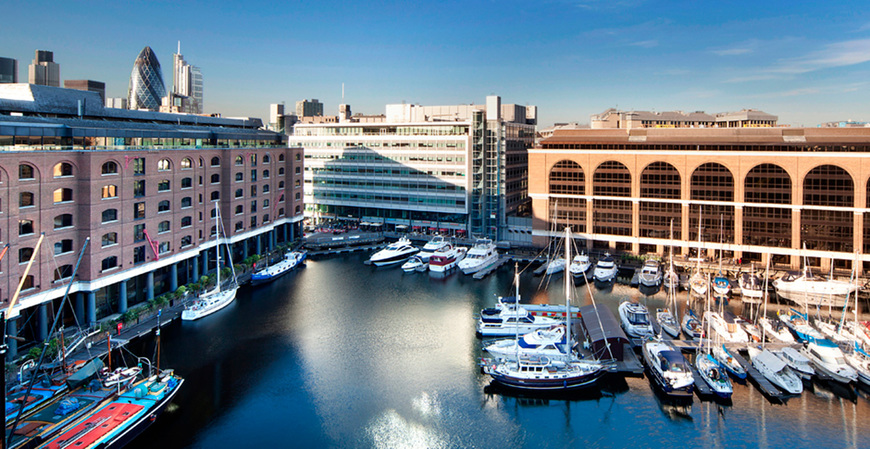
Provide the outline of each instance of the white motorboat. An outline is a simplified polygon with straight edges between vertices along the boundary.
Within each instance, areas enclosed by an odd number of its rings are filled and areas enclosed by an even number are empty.
[[[436,235],[424,245],[420,251],[417,255],[421,258],[423,262],[429,262],[430,257],[436,252],[445,250],[450,244],[444,237],[440,235]]]
[[[738,279],[738,284],[741,290],[742,301],[745,303],[756,304],[760,304],[762,300],[764,291],[762,282],[758,276],[753,273],[743,272]]]
[[[797,395],[802,393],[803,389],[803,384],[799,376],[782,360],[769,350],[754,346],[750,346],[748,350],[752,365],[756,369],[766,378],[772,383],[787,393]]]
[[[784,347],[781,351],[774,353],[782,360],[797,374],[804,380],[810,380],[815,375],[815,371],[809,359],[802,354],[797,350],[791,347]]]
[[[843,353],[836,344],[826,339],[808,341],[806,346],[802,348],[801,353],[810,360],[818,372],[827,376],[838,382],[847,384],[856,381],[858,376],[856,371],[846,363]]]
[[[784,343],[795,343],[794,337],[787,327],[782,321],[768,318],[766,317],[760,317],[758,322],[763,331],[763,334],[768,341]]]
[[[540,329],[550,328],[563,322],[558,319],[550,317],[533,315],[523,307],[519,305],[513,308],[506,308],[500,309],[496,314],[481,314],[477,327],[477,333],[483,337],[503,337],[512,336],[516,334],[525,334]]]
[[[293,269],[305,260],[307,252],[303,251],[291,251],[286,253],[280,261],[252,274],[251,283],[255,285],[272,281],[285,274]]]
[[[695,294],[702,297],[706,297],[707,292],[708,288],[708,283],[707,279],[700,271],[696,271],[689,279],[689,283],[691,291]]]
[[[717,312],[708,311],[704,313],[704,320],[710,323],[713,332],[720,337],[722,341],[726,342],[741,343],[749,342],[749,338],[745,331],[740,326],[737,322],[727,320]]]
[[[441,273],[446,272],[457,266],[459,262],[465,258],[465,257],[469,248],[450,245],[437,251],[429,258],[429,268],[430,272]]]
[[[428,262],[424,262],[419,255],[415,255],[406,261],[401,267],[404,272],[425,271]]]
[[[420,250],[413,246],[408,238],[404,236],[397,241],[389,244],[381,250],[373,254],[370,258],[370,262],[376,266],[382,266],[399,263],[405,261]]]
[[[850,351],[845,352],[845,358],[847,362],[856,372],[858,376],[858,380],[867,387],[870,387],[870,356],[855,344]]]
[[[650,259],[645,261],[638,276],[638,280],[640,284],[649,287],[657,287],[662,283],[663,275],[661,265],[659,261],[652,259]]]
[[[636,338],[645,338],[654,336],[654,331],[650,321],[649,312],[646,306],[641,304],[624,301],[619,305],[618,310],[622,326],[628,336]]]
[[[851,282],[826,279],[813,276],[807,267],[803,272],[790,272],[773,282],[776,293],[781,297],[804,307],[817,306],[841,306],[849,295],[855,292],[857,288]]]
[[[605,253],[603,257],[599,258],[595,266],[593,273],[593,280],[604,283],[614,281],[618,272],[618,267],[613,258],[609,253]]]
[[[658,340],[644,341],[642,353],[645,363],[653,379],[666,395],[676,398],[691,398],[693,390],[694,378],[689,365],[681,353],[667,342]]]
[[[489,239],[484,238],[477,240],[475,244],[467,253],[465,258],[458,263],[458,267],[462,270],[464,274],[472,274],[489,267],[498,261],[499,255],[495,244]]]
[[[566,260],[562,257],[556,257],[548,262],[545,270],[545,274],[548,275],[556,274],[565,270],[566,264]]]
[[[722,369],[718,361],[713,358],[709,353],[698,353],[695,359],[695,367],[701,378],[713,391],[715,395],[721,398],[726,399],[730,398],[733,393],[733,387],[730,379],[727,374]]]
[[[541,329],[522,335],[518,339],[510,338],[496,341],[486,345],[483,349],[495,357],[514,360],[518,357],[546,356],[552,360],[559,360],[567,358],[571,353],[567,343],[564,323],[550,328]]]
[[[847,343],[855,339],[854,336],[849,334],[845,327],[816,318],[814,321],[815,326],[818,331],[828,339],[838,344]]]
[[[584,254],[579,254],[574,256],[572,262],[569,266],[569,271],[575,280],[586,280],[586,275],[591,267],[591,262],[588,255]]]
[[[216,284],[214,289],[203,294],[197,299],[183,310],[181,316],[182,320],[188,321],[199,319],[214,313],[228,306],[235,299],[238,288],[231,256],[228,264],[231,269],[232,277],[232,281],[229,286],[223,286],[220,279],[221,267],[221,250],[216,251]],[[225,240],[225,229],[222,222],[217,202],[215,202],[215,217],[216,225],[215,240],[218,241],[218,236],[223,234]],[[227,255],[230,256],[232,251],[227,244]]]

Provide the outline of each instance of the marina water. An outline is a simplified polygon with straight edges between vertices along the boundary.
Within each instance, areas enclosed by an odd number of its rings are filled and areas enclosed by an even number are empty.
[[[403,273],[397,266],[380,268],[363,265],[367,253],[311,260],[305,266],[268,285],[240,288],[237,300],[223,311],[196,322],[175,322],[162,330],[162,366],[174,367],[187,381],[169,410],[130,447],[140,448],[285,447],[440,448],[683,447],[768,447],[773,448],[870,447],[870,400],[865,393],[820,383],[782,405],[770,403],[751,383],[735,385],[731,406],[695,399],[690,406],[669,404],[658,397],[646,377],[609,380],[601,391],[569,399],[509,396],[489,388],[490,378],[480,373],[481,341],[475,337],[475,315],[499,296],[513,295],[511,267],[506,266],[480,282],[458,272],[440,280],[426,273]],[[563,303],[563,278],[533,277],[529,269],[521,277],[523,302]],[[617,285],[607,292],[590,287],[596,301],[615,312],[620,301],[628,299],[644,302],[653,310],[664,305],[664,292],[648,297],[628,286]],[[587,286],[577,286],[576,297],[580,306],[591,303]]]

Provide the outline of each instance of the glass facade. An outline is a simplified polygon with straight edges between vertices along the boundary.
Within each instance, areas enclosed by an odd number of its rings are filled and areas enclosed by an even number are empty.
[[[166,92],[159,61],[151,48],[146,46],[139,54],[134,64],[129,83],[128,94],[128,103],[130,110],[142,109],[155,111],[159,110],[162,97],[164,97]]]

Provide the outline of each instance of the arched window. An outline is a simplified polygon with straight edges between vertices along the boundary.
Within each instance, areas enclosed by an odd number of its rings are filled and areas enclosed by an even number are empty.
[[[217,214],[216,210],[213,208],[211,208],[210,211],[210,218],[215,218]]]
[[[284,189],[285,185],[285,183],[284,181],[280,181],[278,186],[279,190],[280,190]]]
[[[170,201],[166,200],[165,200],[158,202],[158,213],[165,212],[167,212],[171,210],[171,205]]]
[[[632,204],[631,200],[601,199],[597,197],[631,197],[631,173],[625,165],[616,161],[606,161],[599,165],[593,173],[593,193],[596,197],[593,201],[593,232],[598,234],[619,235],[631,235],[632,229]]]
[[[264,194],[269,192],[270,190],[270,185],[266,184],[262,186],[262,191]]]
[[[160,192],[169,191],[170,189],[171,184],[169,180],[163,179],[165,180],[161,180],[158,184],[158,191]]]
[[[117,198],[117,186],[113,185],[104,185],[101,189],[101,199]]]
[[[285,212],[284,213],[284,208],[279,208],[278,213],[278,215],[279,217],[284,216]]]
[[[235,158],[235,165],[244,165],[244,158],[240,155]]]
[[[295,208],[295,214],[299,214],[301,211],[301,207],[297,205]]]
[[[65,228],[73,226],[73,218],[71,214],[62,214],[54,217],[54,229],[58,229]]]
[[[239,182],[244,180],[244,176],[242,172],[237,172],[235,175],[235,181]]]
[[[218,157],[212,157],[210,163],[211,166],[213,167],[220,166],[220,158]]]
[[[57,188],[53,193],[53,201],[55,204],[60,203],[69,202],[73,201],[73,193],[72,189],[66,188]]]
[[[167,171],[171,170],[171,163],[169,159],[163,158],[165,159],[160,159],[157,164],[157,170],[160,171]]]
[[[299,200],[301,199],[301,195],[300,192],[296,192],[295,195],[295,200]]]
[[[210,178],[210,182],[213,184],[219,183],[220,181],[220,175],[218,174],[212,174]]]
[[[846,208],[855,207],[855,194],[854,181],[848,171],[838,166],[827,164],[813,168],[804,178],[803,187],[803,205],[826,206],[822,208],[803,209],[800,216],[801,228],[801,242],[806,242],[806,249],[845,252],[852,253],[854,244],[853,237],[854,213],[846,210],[833,210],[826,207]]]
[[[190,197],[183,197],[181,201],[181,207],[182,209],[191,207],[192,203],[192,198]]]
[[[211,192],[210,198],[212,201],[219,200],[220,198],[220,192],[218,191],[215,191]]]
[[[192,237],[190,236],[183,236],[181,240],[180,245],[182,248],[187,247],[192,245]]]
[[[284,162],[285,158],[284,154],[279,154],[278,157],[278,162]]]
[[[181,219],[181,227],[183,228],[190,227],[192,224],[192,217],[188,216],[186,216]]]
[[[216,234],[216,226],[211,226],[210,231],[210,237],[214,237]]]
[[[681,235],[681,228],[682,208],[681,204],[675,202],[653,201],[641,201],[639,207],[640,211],[639,218],[641,237],[669,238],[671,231],[671,223],[673,223],[673,239],[679,239]],[[672,199],[679,200],[681,196],[681,177],[679,172],[673,165],[663,162],[654,162],[645,167],[641,174],[640,191],[642,198],[661,199]]]
[[[186,177],[181,180],[181,187],[182,189],[191,188],[192,186],[192,178],[188,177]]]
[[[73,272],[73,266],[68,264],[69,265],[63,265],[58,267],[54,271],[53,281],[56,282],[67,279],[71,277]]]
[[[263,222],[264,224],[269,222],[269,214],[265,214],[263,218]]]
[[[279,167],[278,171],[278,175],[280,176],[285,174],[285,170],[284,167]]]
[[[30,180],[35,179],[35,171],[32,165],[26,164],[19,164],[19,180]]]
[[[244,206],[240,204],[235,206],[235,215],[242,214],[244,209],[243,207]]]
[[[239,221],[235,223],[234,230],[237,231],[243,230],[243,223],[240,221]]]
[[[270,171],[268,170],[263,170],[263,179],[268,179],[270,176]]]
[[[192,162],[190,158],[186,157],[181,160],[180,164],[180,168],[183,170],[192,168]]]
[[[22,291],[23,291],[35,288],[34,280],[34,276],[32,275],[27,275],[22,285]],[[21,279],[20,277],[19,280]]]
[[[727,204],[705,204],[695,207],[689,206],[689,240],[698,240],[699,214],[702,221],[700,225],[702,234],[700,238],[704,241],[710,241],[730,243],[734,243],[734,206]],[[725,203],[734,201],[734,179],[729,169],[720,163],[709,162],[701,165],[693,171],[690,181],[691,187],[691,199],[709,202],[720,202]]]
[[[112,161],[107,161],[102,165],[101,170],[101,175],[112,175],[118,173],[118,166],[116,162]]]
[[[108,257],[103,259],[101,263],[101,267],[102,271],[105,271],[116,268],[118,267],[117,256],[110,256]]]
[[[104,247],[115,245],[118,243],[117,236],[117,232],[110,232],[103,235],[101,239],[101,246]]]
[[[786,208],[777,208],[745,205],[743,209],[743,244],[752,245],[782,247],[791,248],[792,209]],[[790,176],[782,167],[774,164],[765,163],[753,167],[746,176],[744,180],[744,202],[749,203],[776,204],[791,204],[791,196],[792,184]]]
[[[270,160],[270,156],[267,154],[263,156],[263,163],[265,164],[269,164],[271,159]]]
[[[30,247],[19,248],[19,264],[28,262],[32,256],[34,251],[34,248]]]
[[[19,221],[19,236],[33,234],[34,232],[33,220],[23,219]]]
[[[69,177],[73,176],[73,167],[70,163],[62,162],[55,165],[53,169],[53,177],[57,178],[60,177]]]
[[[295,152],[295,159],[296,161],[300,161],[301,159],[301,152],[297,152],[296,154]]]
[[[34,194],[31,192],[19,192],[19,208],[31,207],[35,206],[34,198]]]
[[[70,239],[64,239],[59,241],[54,244],[54,255],[59,255],[67,253],[72,252],[73,248],[73,241]]]
[[[235,198],[242,198],[243,196],[243,189],[236,189],[235,194]]]
[[[102,212],[101,221],[103,223],[111,222],[113,221],[117,221],[118,217],[117,216],[117,209],[107,209]]]
[[[167,219],[167,221],[163,221],[158,224],[158,233],[162,233],[170,231],[170,223]]]

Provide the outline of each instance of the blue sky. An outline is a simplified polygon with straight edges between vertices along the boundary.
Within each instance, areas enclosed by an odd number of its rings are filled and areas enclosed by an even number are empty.
[[[220,112],[226,116],[267,117],[270,103],[320,98],[327,114],[337,114],[342,82],[353,112],[383,113],[385,104],[407,102],[427,105],[483,103],[486,95],[500,94],[504,103],[538,105],[540,125],[572,121],[588,123],[589,115],[613,107],[641,110],[672,110],[722,112],[754,107],[779,116],[782,124],[814,126],[821,122],[846,119],[870,121],[870,12],[866,3],[853,1],[659,2],[634,0],[409,2],[249,1],[244,3],[164,1],[133,2],[49,1],[4,1],[0,41],[0,56],[19,59],[20,77],[24,79],[35,49],[52,50],[63,79],[93,79],[106,82],[108,96],[125,96],[134,58],[145,45],[151,46],[161,62],[167,87],[171,84],[172,56],[180,39],[184,58],[203,69],[206,112]]]

